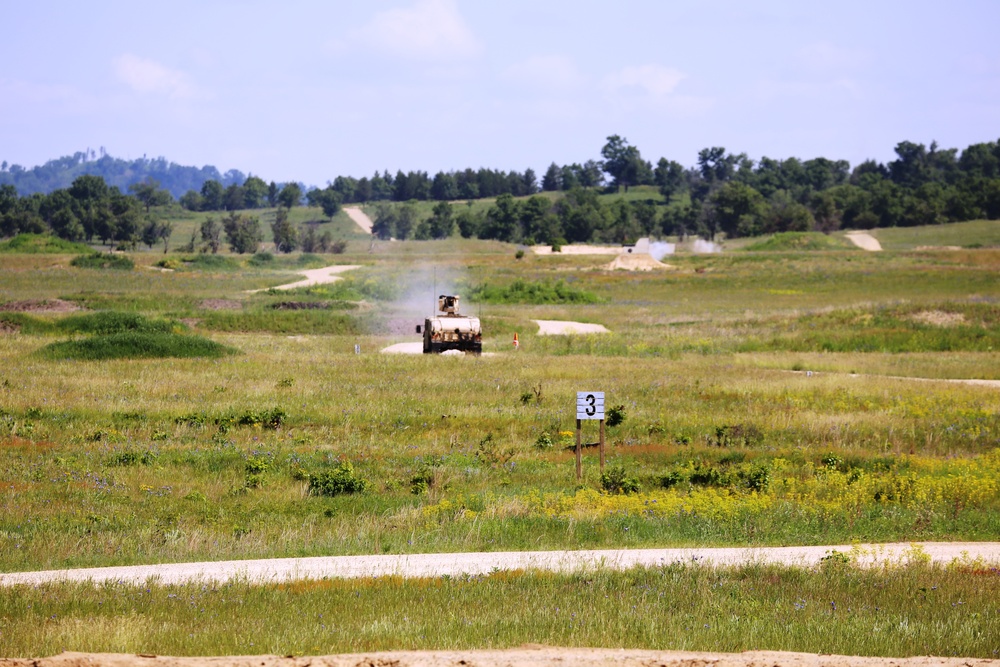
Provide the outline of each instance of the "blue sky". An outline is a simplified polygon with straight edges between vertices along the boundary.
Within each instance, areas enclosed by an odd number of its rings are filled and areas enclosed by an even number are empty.
[[[664,156],[692,166],[700,148],[719,145],[751,156],[890,160],[897,142],[907,140],[953,148],[1000,138],[1000,1],[840,1],[836,3],[638,0],[370,0],[366,2],[140,1],[69,2],[0,0],[3,30],[0,55],[0,159],[30,167],[62,155],[102,146],[115,157],[163,156],[178,163],[240,169],[270,179],[321,185],[339,175],[369,176],[374,170],[445,170],[479,166],[520,170],[597,159],[608,134],[622,134],[652,162]]]

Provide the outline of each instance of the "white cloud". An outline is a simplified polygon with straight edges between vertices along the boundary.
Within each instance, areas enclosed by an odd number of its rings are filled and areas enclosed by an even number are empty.
[[[418,0],[412,7],[392,9],[377,13],[370,23],[351,34],[346,43],[335,44],[343,48],[356,44],[392,55],[423,60],[437,60],[475,56],[481,52],[481,44],[461,17],[455,0]]]
[[[164,95],[171,98],[183,98],[192,96],[193,89],[186,74],[178,70],[171,69],[151,60],[144,59],[131,54],[125,54],[115,59],[114,64],[115,72],[119,80],[137,92]]]
[[[632,93],[637,93],[656,98],[662,98],[670,95],[685,76],[682,72],[676,69],[653,64],[647,65],[626,67],[605,77],[604,84],[607,91],[615,94]]]
[[[559,55],[545,55],[532,57],[512,65],[501,72],[501,76],[506,80],[525,85],[545,89],[554,89],[563,91],[576,89],[582,86],[586,80],[570,57]]]

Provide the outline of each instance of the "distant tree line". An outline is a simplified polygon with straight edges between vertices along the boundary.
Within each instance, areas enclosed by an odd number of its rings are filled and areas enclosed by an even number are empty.
[[[162,241],[166,253],[172,229],[171,223],[156,218],[150,214],[150,207],[161,205],[170,200],[170,195],[151,180],[131,186],[132,195],[124,194],[115,186],[109,186],[101,176],[83,175],[76,178],[68,188],[56,190],[46,195],[38,193],[19,198],[13,185],[0,185],[0,236],[12,236],[19,233],[52,233],[63,239],[90,242],[97,239],[106,244],[112,244],[125,248],[133,248],[141,241],[151,247]]]
[[[209,180],[219,181],[224,187],[243,183],[247,178],[240,170],[233,169],[222,173],[214,166],[195,167],[178,165],[163,158],[126,160],[109,156],[102,147],[99,158],[97,153],[89,149],[49,161],[42,165],[27,169],[17,164],[9,165],[5,160],[0,165],[0,185],[12,185],[22,197],[37,193],[47,194],[59,189],[66,189],[79,177],[85,175],[99,176],[109,185],[124,191],[136,183],[148,180],[155,180],[176,199],[189,190],[199,191],[203,183]]]
[[[602,150],[601,170],[610,178],[606,192],[616,192],[634,185],[656,185],[665,202],[619,199],[606,204],[576,178],[581,168],[550,165],[542,180],[542,190],[565,190],[565,196],[554,199],[535,197],[520,201],[502,195],[484,214],[459,226],[463,235],[517,242],[561,243],[594,241],[624,243],[645,235],[698,235],[710,239],[723,232],[728,238],[791,231],[833,231],[842,228],[864,228],[927,225],[974,219],[1000,219],[1000,142],[975,143],[961,152],[904,141],[895,146],[896,159],[884,165],[870,159],[852,169],[847,161],[819,158],[803,161],[796,158],[751,160],[746,154],[733,154],[718,146],[700,150],[696,167],[688,168],[662,157],[655,166],[643,159],[638,149],[614,134]]]
[[[884,164],[869,159],[853,168],[845,160],[751,159],[744,153],[733,154],[718,146],[702,149],[693,168],[662,157],[654,165],[624,138],[613,134],[601,150],[602,160],[561,166],[551,163],[539,183],[533,169],[509,172],[486,169],[439,172],[432,177],[421,171],[375,174],[371,177],[338,176],[325,187],[308,189],[297,183],[278,184],[234,171],[213,174],[179,196],[180,203],[189,210],[213,212],[308,205],[319,207],[331,218],[344,203],[376,203],[373,233],[384,238],[444,238],[458,231],[463,236],[518,242],[627,242],[643,235],[749,236],[777,232],[923,225],[982,218],[1000,219],[1000,141],[974,144],[961,151],[903,141],[895,147],[896,159]],[[98,165],[121,176],[127,169],[189,174],[189,170],[160,159],[128,162],[104,156],[92,161],[78,154],[29,171],[0,164],[0,234],[7,236],[20,231],[50,230],[63,238],[134,244],[170,236],[150,216],[150,208],[173,202],[173,192],[151,177],[130,182],[128,196],[101,176],[83,173],[67,187],[18,197],[19,188],[3,179],[40,183],[61,173]],[[664,201],[623,199],[605,203],[597,194],[624,191],[635,185],[656,186]],[[450,203],[479,198],[496,198],[490,209],[479,213]],[[430,216],[422,219],[412,201],[438,201]],[[561,196],[538,194],[559,191]]]

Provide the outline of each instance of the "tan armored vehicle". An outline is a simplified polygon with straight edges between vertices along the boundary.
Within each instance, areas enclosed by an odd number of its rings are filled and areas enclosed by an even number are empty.
[[[427,318],[423,326],[417,324],[416,333],[423,333],[423,350],[425,354],[443,352],[453,350],[480,355],[482,348],[480,318],[461,315],[459,311],[459,295],[440,295],[438,299],[438,309],[441,314]]]

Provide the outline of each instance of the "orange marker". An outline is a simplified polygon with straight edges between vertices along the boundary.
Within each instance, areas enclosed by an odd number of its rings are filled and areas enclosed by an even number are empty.
[[[519,349],[519,344],[518,335],[515,331],[513,341],[513,346],[515,350]]]

